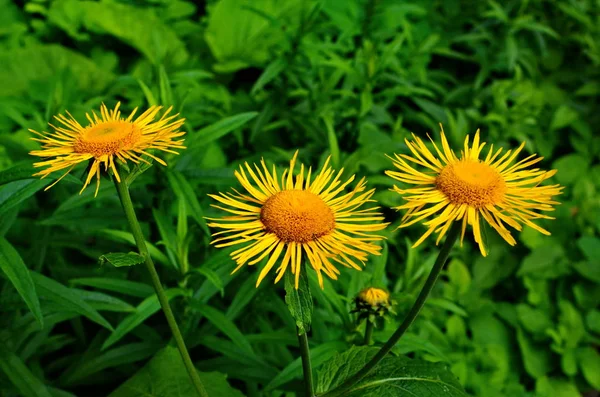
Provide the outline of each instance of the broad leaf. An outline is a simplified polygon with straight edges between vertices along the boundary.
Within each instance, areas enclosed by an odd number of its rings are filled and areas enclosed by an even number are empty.
[[[108,397],[188,397],[197,395],[182,360],[179,351],[174,347],[168,346],[155,355],[153,359],[143,368],[111,394]],[[241,392],[233,388],[227,383],[226,375],[216,372],[203,373],[199,372],[200,378],[207,393],[210,397],[244,397]]]
[[[466,393],[462,388],[453,374],[442,364],[388,355],[382,359],[369,374],[353,386],[344,396],[349,397],[367,397],[371,396],[384,397],[395,397],[400,395],[426,397],[437,397],[441,396],[456,397],[467,397]],[[365,365],[376,353],[379,349],[371,347],[352,347],[351,349],[332,358],[329,362],[325,363],[319,372],[317,387],[317,392],[322,393],[340,385],[349,377],[353,375]]]

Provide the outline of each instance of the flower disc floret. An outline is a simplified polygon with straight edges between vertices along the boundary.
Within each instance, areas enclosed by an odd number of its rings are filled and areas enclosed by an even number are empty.
[[[261,209],[260,218],[265,227],[266,231],[273,233],[284,242],[308,243],[332,232],[335,228],[335,218],[331,209],[320,197],[309,191],[303,190],[284,190],[272,196],[266,201]]]

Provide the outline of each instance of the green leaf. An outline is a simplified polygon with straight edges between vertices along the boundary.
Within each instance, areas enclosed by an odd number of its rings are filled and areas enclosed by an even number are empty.
[[[241,331],[238,328],[233,321],[229,320],[222,312],[208,305],[192,302],[191,307],[202,315],[224,334],[228,337],[241,349],[252,354],[254,354],[252,347]]]
[[[152,295],[144,300],[137,306],[136,311],[128,316],[118,325],[107,339],[102,346],[102,350],[104,350],[120,340],[135,328],[160,309],[160,303],[156,295]],[[175,297],[183,295],[184,291],[177,288],[165,290],[168,301]]]
[[[517,334],[517,340],[520,347],[524,365],[526,370],[532,377],[537,378],[541,377],[551,371],[553,361],[552,356],[550,351],[533,343],[527,335],[519,327]]]
[[[295,288],[295,283],[294,276],[291,271],[285,273],[285,287],[286,293],[285,300],[298,329],[297,331],[299,335],[301,335],[310,330],[313,311],[313,301],[309,286],[306,267],[303,266],[300,270],[298,289]]]
[[[329,147],[331,153],[331,157],[332,165],[337,168],[340,163],[340,152],[338,143],[337,138],[333,124],[333,118],[331,114],[322,116],[326,127],[328,139]]]
[[[600,390],[600,353],[595,349],[591,347],[585,347],[577,350],[577,356],[579,363],[581,369],[584,377],[594,390]]]
[[[586,258],[591,261],[600,262],[600,239],[592,236],[583,236],[577,240],[577,245]]]
[[[119,230],[104,229],[98,232],[98,234],[115,241],[126,242],[135,247],[135,239],[131,233]],[[152,244],[146,241],[146,246],[151,257],[157,261],[163,264],[170,264],[169,259],[157,248]]]
[[[560,266],[560,261],[564,258],[565,254],[564,250],[560,245],[548,243],[545,244],[536,248],[524,259],[518,272],[518,276],[531,275],[537,278],[555,278],[561,275],[563,272],[562,266]]]
[[[189,397],[197,394],[191,382],[179,352],[175,347],[169,346],[159,351],[149,363],[112,393],[108,397]],[[200,378],[207,393],[210,397],[244,397],[240,391],[231,387],[227,382],[226,375],[216,372],[199,372]]]
[[[175,171],[171,171],[166,173],[170,184],[176,195],[187,204],[187,208],[194,219],[202,229],[207,236],[210,236],[210,232],[206,223],[203,211],[193,187],[183,175]]]
[[[569,125],[579,118],[579,113],[575,110],[565,105],[561,105],[556,111],[551,122],[550,126],[550,130],[552,131],[563,128]]]
[[[216,3],[210,9],[208,15],[208,24],[205,30],[205,40],[218,63],[214,66],[216,70],[229,73],[253,65],[264,64],[271,60],[273,47],[283,45],[286,41],[282,26],[291,32],[296,31],[302,11],[303,2],[296,0],[281,2],[269,0],[256,0],[249,2],[242,0],[223,0]]]
[[[133,343],[122,346],[94,355],[86,354],[81,362],[75,363],[74,370],[65,374],[64,382],[68,384],[72,384],[94,374],[109,368],[132,363],[145,359],[150,356],[154,355],[161,346],[154,343]]]
[[[203,266],[204,267],[196,268],[192,269],[192,271],[203,275],[221,292],[221,296],[225,295],[224,294],[224,286],[223,282],[218,274],[213,270]],[[252,286],[255,290],[254,282],[253,281]],[[240,295],[236,294],[234,299]]]
[[[572,263],[572,265],[579,274],[587,279],[600,283],[600,266],[598,261],[593,261],[581,261]]]
[[[263,72],[257,80],[250,91],[251,95],[254,95],[266,85],[274,79],[286,68],[287,64],[284,59],[278,58],[272,62],[265,68]]]
[[[9,210],[24,201],[49,184],[50,184],[50,180],[26,179],[24,180],[14,181],[0,187],[0,217]]]
[[[578,390],[576,385],[566,379],[548,378],[544,376],[536,380],[536,396],[543,397],[582,397]]]
[[[115,2],[102,2],[73,0],[52,2],[52,6],[48,12],[48,18],[50,22],[62,28],[69,34],[77,39],[81,38],[74,27],[84,26],[94,32],[111,35],[130,45],[138,50],[143,54],[155,65],[168,58],[171,63],[182,64],[189,56],[184,44],[178,37],[156,14],[152,8],[143,8]]]
[[[526,304],[518,304],[516,307],[517,313],[519,320],[525,329],[534,334],[544,334],[545,330],[553,326],[552,320],[545,310],[534,308]]]
[[[579,154],[570,154],[561,157],[552,163],[552,168],[557,170],[555,177],[560,184],[567,185],[571,184],[582,176],[581,170],[589,169],[589,159]]]
[[[153,294],[154,292],[153,288],[146,284],[132,281],[106,278],[101,278],[78,278],[69,280],[70,283],[77,285],[82,285],[106,290],[136,297],[145,298]]]
[[[36,291],[35,286],[31,277],[28,269],[22,260],[19,254],[9,242],[5,239],[0,237],[0,270],[6,275],[8,279],[13,285],[42,328],[44,327],[43,318],[38,297]]]
[[[134,252],[127,253],[110,253],[103,255],[99,257],[99,264],[103,265],[107,262],[116,267],[125,267],[132,266],[143,263],[145,260],[144,256]]]
[[[15,354],[7,350],[5,346],[0,342],[0,368],[23,397],[52,397],[45,385],[30,371],[22,360]]]
[[[437,397],[441,396],[456,397],[466,397],[467,395],[454,376],[445,365],[441,364],[388,355],[381,360],[374,369],[361,380],[355,384],[344,395],[348,397],[395,397],[401,395],[425,397]],[[317,393],[323,393],[340,385],[348,378],[357,372],[377,353],[378,349],[371,347],[354,347],[345,352],[337,355],[324,365],[319,372],[317,387]]]
[[[40,297],[46,298],[56,304],[64,310],[75,312],[88,318],[92,321],[112,331],[113,329],[109,322],[103,317],[92,307],[82,299],[78,293],[67,287],[53,280],[35,272],[31,272],[31,276],[35,284],[37,290]]]
[[[5,50],[0,53],[0,97],[26,95],[31,91],[38,92],[41,84],[47,85],[52,82],[54,77],[67,74],[69,78],[69,84],[74,88],[91,96],[103,91],[114,78],[111,73],[98,66],[92,61],[79,53],[57,44],[45,45],[36,44],[13,50]],[[51,90],[55,90],[54,83]]]
[[[187,145],[191,147],[194,146],[196,147],[204,145],[214,141],[239,128],[258,115],[258,112],[247,112],[245,113],[241,113],[221,120],[215,123],[201,129],[188,139]]]

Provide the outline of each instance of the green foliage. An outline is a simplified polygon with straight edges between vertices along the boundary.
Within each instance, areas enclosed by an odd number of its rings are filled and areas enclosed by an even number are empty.
[[[251,0],[19,1],[0,0],[0,375],[0,396],[186,395],[186,379],[176,349],[164,346],[172,339],[144,266],[98,265],[98,258],[137,250],[107,172],[96,198],[92,188],[78,194],[87,171],[84,163],[50,190],[43,190],[62,175],[58,172],[39,181],[30,151],[40,147],[28,130],[49,131],[54,115],[68,111],[83,124],[86,112],[121,101],[123,113],[153,105],[171,106],[185,119],[185,150],[164,156],[168,167],[143,163],[131,167],[127,179],[143,232],[194,361],[212,395],[282,396],[302,395],[302,372],[295,326],[308,333],[313,364],[321,391],[339,382],[374,350],[350,347],[364,339],[351,311],[353,297],[363,288],[376,285],[391,292],[398,314],[374,331],[373,344],[381,346],[394,331],[413,302],[439,249],[429,239],[416,249],[410,248],[423,231],[422,225],[396,229],[403,214],[389,209],[402,203],[383,171],[392,167],[387,155],[409,153],[403,140],[414,135],[438,137],[440,121],[455,149],[479,128],[484,141],[507,149],[526,143],[519,160],[535,152],[544,157],[538,168],[559,170],[550,182],[566,186],[551,219],[535,220],[552,234],[548,237],[528,227],[513,233],[518,245],[511,247],[490,228],[483,228],[490,255],[482,258],[468,233],[461,248],[456,247],[443,274],[421,313],[376,376],[394,376],[415,370],[415,363],[448,386],[463,388],[469,395],[489,397],[576,397],[599,390],[600,300],[600,148],[598,100],[600,93],[600,8],[595,0],[468,1],[320,0],[295,1]],[[265,262],[237,270],[230,255],[237,247],[218,249],[211,245],[206,219],[223,215],[207,195],[240,188],[233,171],[241,164],[261,160],[280,169],[298,149],[300,160],[314,171],[331,155],[333,165],[347,176],[366,177],[389,225],[381,256],[369,257],[362,272],[340,267],[338,280],[323,279],[323,291],[312,269],[304,271],[298,294],[289,278],[274,286],[272,273],[256,288],[257,276]],[[391,393],[367,378],[362,395]],[[419,387],[399,380],[399,387]],[[345,360],[352,351],[358,361]]]
[[[375,396],[390,397],[404,394],[427,397],[442,396],[463,397],[467,396],[452,373],[442,364],[409,359],[405,357],[396,357],[388,355],[365,377],[344,394],[348,396]],[[346,379],[355,373],[375,355],[378,349],[370,347],[353,347],[349,350],[336,356],[324,364],[319,374],[319,381],[316,392],[324,392],[340,385]]]
[[[185,371],[184,364],[176,347],[168,346],[156,354],[148,364],[112,393],[108,397],[186,397],[196,394]],[[209,396],[218,397],[241,397],[244,395],[227,384],[225,375],[213,372],[200,372],[200,377]]]

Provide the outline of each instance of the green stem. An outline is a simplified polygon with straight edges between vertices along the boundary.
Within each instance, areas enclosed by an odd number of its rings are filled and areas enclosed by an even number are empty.
[[[395,332],[370,361],[354,375],[346,380],[342,385],[321,395],[320,397],[336,397],[344,395],[350,388],[364,377],[387,355],[413,322],[417,316],[424,304],[435,284],[443,268],[451,250],[460,233],[461,226],[461,222],[454,222],[450,229],[443,245],[431,271],[416,300],[403,322]]]
[[[374,324],[368,318],[366,321],[366,325],[364,337],[364,343],[366,346],[370,345],[371,340],[374,328]]]
[[[303,369],[305,389],[305,393],[306,397],[314,397],[314,391],[312,369],[311,363],[309,346],[308,342],[307,333],[305,332],[298,336],[299,344],[301,355]],[[297,329],[297,333],[299,333],[299,329]]]
[[[199,396],[204,397],[209,397],[194,366],[172,311],[170,307],[168,299],[163,289],[160,279],[150,255],[148,251],[144,237],[136,216],[127,184],[124,179],[119,183],[115,177],[114,181],[120,200],[133,235],[140,254],[145,257],[145,263],[151,277],[154,288],[174,339],[179,350],[188,373]],[[121,178],[126,178],[126,173],[121,171]]]

